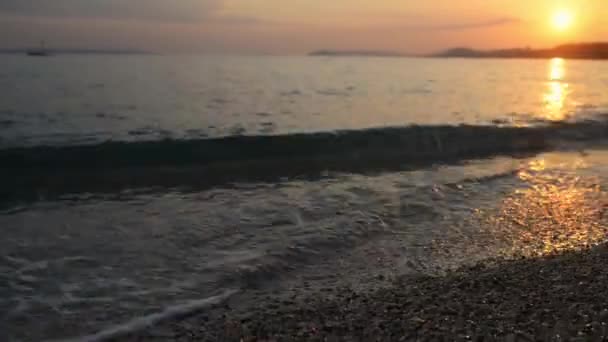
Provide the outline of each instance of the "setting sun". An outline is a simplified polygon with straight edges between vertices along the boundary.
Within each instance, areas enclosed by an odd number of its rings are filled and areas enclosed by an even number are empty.
[[[571,27],[573,23],[574,18],[573,14],[569,11],[565,10],[561,10],[554,13],[552,18],[552,22],[555,29],[562,31],[567,29]]]

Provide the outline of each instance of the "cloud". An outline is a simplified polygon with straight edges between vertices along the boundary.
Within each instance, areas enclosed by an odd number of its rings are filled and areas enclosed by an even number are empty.
[[[0,0],[0,13],[8,13],[23,16],[64,17],[83,17],[121,19],[135,19],[169,21],[192,21],[204,19],[210,17],[221,8],[221,0]]]
[[[522,20],[518,18],[504,17],[490,20],[474,22],[466,22],[446,24],[433,26],[421,26],[417,27],[418,29],[429,30],[467,30],[471,29],[484,28],[522,23]]]
[[[212,23],[233,25],[235,26],[244,25],[242,26],[251,25],[279,25],[283,23],[274,21],[256,18],[247,16],[227,15],[215,15],[207,17],[207,21]]]

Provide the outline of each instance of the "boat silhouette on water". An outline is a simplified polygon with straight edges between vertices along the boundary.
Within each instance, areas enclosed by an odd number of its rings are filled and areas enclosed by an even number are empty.
[[[29,49],[25,52],[28,56],[41,57],[46,57],[51,55],[50,51],[45,48],[45,46],[44,41],[41,41],[40,46],[39,48]]]

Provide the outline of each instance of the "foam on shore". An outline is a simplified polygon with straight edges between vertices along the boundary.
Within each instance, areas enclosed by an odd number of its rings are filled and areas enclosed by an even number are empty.
[[[139,317],[125,323],[110,327],[95,334],[73,339],[64,340],[63,342],[101,342],[122,337],[139,332],[158,324],[164,321],[178,319],[198,312],[210,306],[223,302],[231,296],[238,292],[238,290],[227,290],[221,294],[203,299],[190,301],[190,302],[169,307],[158,313],[152,314],[147,316]]]

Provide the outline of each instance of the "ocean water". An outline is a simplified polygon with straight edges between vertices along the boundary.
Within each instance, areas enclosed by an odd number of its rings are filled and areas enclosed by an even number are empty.
[[[605,113],[608,107],[608,66],[605,62],[552,60],[464,60],[385,58],[261,57],[140,56],[68,56],[38,60],[14,56],[0,56],[0,124],[2,145],[77,144],[114,140],[144,140],[170,138],[189,138],[310,132],[419,124],[484,124],[531,125],[539,122],[586,118]]]
[[[584,248],[605,241],[608,233],[608,148],[608,62],[560,60],[491,60],[372,58],[169,56],[57,56],[49,58],[0,57],[0,309],[0,340],[33,341],[90,336],[89,340],[98,340],[206,307],[232,293],[271,292],[293,287],[304,289],[331,286],[381,287],[377,275],[440,274],[459,266],[494,257],[534,257],[563,250]]]

